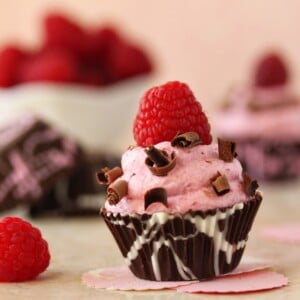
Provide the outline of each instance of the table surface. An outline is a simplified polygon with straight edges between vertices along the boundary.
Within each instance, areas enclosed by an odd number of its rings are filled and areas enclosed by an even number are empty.
[[[45,238],[49,243],[52,259],[49,269],[35,280],[30,282],[18,283],[0,284],[0,299],[8,300],[13,299],[94,299],[109,300],[127,299],[134,300],[138,299],[165,300],[175,298],[180,300],[191,299],[233,299],[234,295],[211,295],[203,294],[193,295],[176,293],[169,291],[147,292],[126,292],[106,291],[88,288],[81,283],[81,274],[92,269],[123,264],[122,257],[104,223],[99,216],[91,218],[52,218],[36,220],[29,220],[41,229]],[[290,282],[287,287],[275,290],[255,293],[240,294],[234,297],[238,299],[300,299],[300,245],[288,245],[262,239],[259,233],[264,226],[271,224],[279,224],[287,222],[295,222],[299,221],[300,197],[300,182],[282,184],[262,184],[261,189],[264,195],[264,200],[251,232],[245,255],[271,259],[274,269],[287,276]],[[22,215],[23,212],[16,211]]]

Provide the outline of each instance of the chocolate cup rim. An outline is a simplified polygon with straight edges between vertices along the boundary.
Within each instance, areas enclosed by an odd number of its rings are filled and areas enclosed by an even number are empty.
[[[262,193],[258,190],[257,190],[255,195],[254,196],[250,196],[246,201],[241,201],[236,203],[229,206],[220,207],[212,209],[204,210],[189,210],[185,212],[175,212],[157,211],[152,213],[142,212],[144,213],[130,212],[113,212],[109,211],[103,206],[100,211],[100,213],[102,216],[106,214],[110,214],[114,216],[122,216],[120,217],[127,216],[134,217],[151,216],[158,213],[164,213],[171,216],[184,216],[190,214],[195,214],[212,215],[216,214],[219,211],[224,212],[228,209],[230,209],[234,206],[240,204],[246,204],[249,202],[259,201],[262,202],[263,198],[263,197]]]

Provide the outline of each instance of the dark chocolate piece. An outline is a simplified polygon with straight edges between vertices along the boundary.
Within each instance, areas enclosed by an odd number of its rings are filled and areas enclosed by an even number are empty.
[[[121,179],[116,181],[115,181],[111,184],[109,186],[107,190],[107,199],[110,205],[116,205],[121,199],[123,197],[128,194],[128,185],[127,181]]]
[[[165,189],[163,188],[154,188],[148,191],[147,191],[144,197],[144,204],[145,210],[147,209],[150,204],[157,202],[161,203],[167,207],[167,193]]]
[[[72,140],[64,136],[43,121],[32,115],[20,116],[17,120],[16,120],[0,130],[0,210],[15,206],[17,204],[34,202],[43,198],[53,187],[58,178],[75,170],[81,162],[82,158],[82,151]]]
[[[106,174],[109,170],[109,168],[107,167],[105,167],[101,169],[101,171],[96,173],[96,178],[99,185],[106,185],[108,184],[108,180],[106,176]]]
[[[247,195],[250,196],[254,196],[256,192],[256,191],[259,186],[256,180],[252,180],[245,171],[244,173],[243,171],[243,183],[244,189]]]
[[[172,152],[170,158],[169,158],[167,153],[164,151],[159,150],[153,146],[149,147],[145,151],[148,156],[145,161],[145,163],[152,173],[157,176],[165,176],[175,167],[176,163],[176,159],[175,152]]]
[[[187,132],[183,134],[177,134],[171,142],[171,145],[174,147],[179,147],[183,148],[192,147],[201,144],[202,141],[201,140],[196,132]]]
[[[256,190],[255,195],[255,199],[258,200],[262,200],[263,198],[262,193],[260,191]]]
[[[155,164],[159,167],[165,166],[169,163],[168,158],[167,158],[165,153],[164,152],[159,150],[153,146],[151,146],[146,149],[145,150],[146,153],[149,159]]]
[[[231,162],[237,155],[235,151],[236,145],[234,142],[223,140],[219,138],[218,139],[218,146],[219,158],[225,161],[226,162]]]
[[[230,186],[227,179],[225,175],[221,175],[218,171],[218,175],[217,176],[213,178],[211,183],[213,188],[217,194],[218,196],[223,195],[230,191]]]
[[[101,185],[108,185],[110,184],[124,173],[120,167],[114,167],[112,170],[106,167],[101,169],[101,172],[97,172],[96,175],[98,182]]]

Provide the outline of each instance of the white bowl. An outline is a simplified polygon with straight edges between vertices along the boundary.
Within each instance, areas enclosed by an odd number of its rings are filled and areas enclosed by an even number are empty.
[[[101,88],[78,85],[71,85],[47,83],[42,83],[26,84],[7,89],[0,89],[0,126],[5,123],[25,113],[32,113],[36,114],[66,134],[78,141],[88,152],[103,151],[108,151],[112,153],[120,153],[124,151],[129,144],[133,143],[132,130],[132,125],[141,95],[148,88],[149,76],[141,76],[136,78],[124,81],[105,87]]]

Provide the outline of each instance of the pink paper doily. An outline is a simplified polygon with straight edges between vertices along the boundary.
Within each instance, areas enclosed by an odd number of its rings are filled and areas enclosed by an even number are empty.
[[[138,278],[133,275],[127,266],[119,266],[115,267],[93,270],[83,274],[82,278],[82,282],[89,287],[99,288],[100,289],[119,290],[126,291],[133,290],[137,291],[152,290],[159,290],[176,287],[180,286],[180,283],[185,284],[184,282],[163,282],[143,280]]]
[[[240,274],[232,275],[208,281],[201,282],[195,283],[188,285],[175,288],[178,292],[191,293],[241,293],[268,290],[276,288],[282,287],[288,284],[288,279],[281,274],[272,271],[266,270],[260,270],[256,271],[250,272]]]
[[[267,239],[284,243],[295,244],[300,244],[300,224],[294,223],[296,224],[286,224],[269,226],[264,228],[261,232],[262,236]]]
[[[161,282],[142,280],[133,275],[127,266],[121,266],[94,270],[84,273],[82,277],[82,282],[89,287],[101,289],[129,291],[131,290],[138,291],[155,290],[172,289],[181,292],[186,292],[193,293],[200,292],[215,293],[244,292],[270,289],[286,285],[287,283],[287,278],[280,274],[271,271],[263,270],[270,266],[264,261],[251,261],[241,263],[239,267],[231,273],[216,279],[202,282],[197,281],[189,282],[185,281],[167,282]]]

